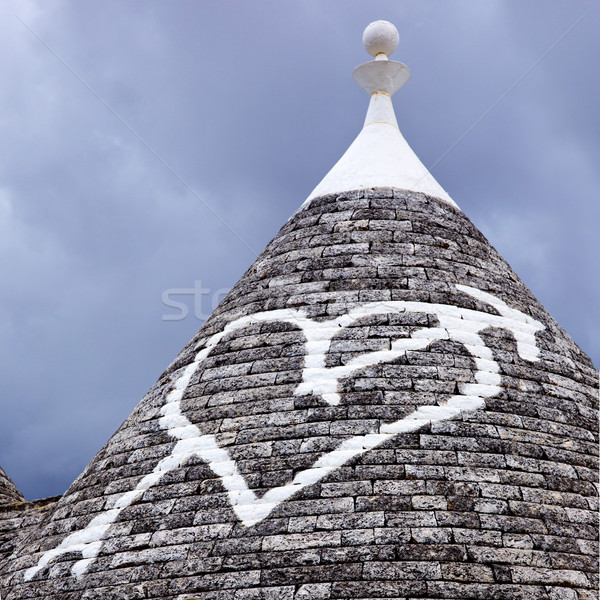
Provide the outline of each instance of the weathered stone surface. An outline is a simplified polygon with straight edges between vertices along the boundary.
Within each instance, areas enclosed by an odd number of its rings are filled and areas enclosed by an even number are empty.
[[[17,488],[14,483],[0,465],[0,507],[2,504],[23,501],[24,499],[22,495]]]
[[[17,511],[17,504],[0,514],[0,533],[8,531],[0,575],[2,599],[116,599],[291,600],[363,598],[517,600],[597,600],[597,375],[594,367],[466,217],[445,202],[397,190],[373,190],[319,198],[293,216],[61,500],[37,512]],[[198,455],[185,458],[142,489],[100,536],[97,554],[84,566],[80,549],[47,555],[106,515],[171,456],[177,442],[161,424],[161,410],[185,368],[213,337],[242,317],[267,311],[302,310],[308,318],[323,324],[369,302],[419,302],[497,314],[492,306],[460,291],[456,285],[474,286],[544,325],[535,337],[540,361],[522,358],[513,332],[488,326],[480,335],[499,368],[500,392],[485,399],[485,407],[396,435],[345,462],[292,494],[256,523],[246,525],[234,511],[221,477]],[[321,393],[296,394],[307,361],[306,340],[299,326],[284,320],[248,323],[223,335],[192,374],[180,407],[186,419],[228,453],[257,499],[297,477],[349,439],[374,433],[421,407],[442,405],[466,385],[491,385],[477,365],[470,343],[442,337],[392,360],[367,365],[339,379],[337,403],[327,403]],[[440,332],[439,316],[426,310],[368,314],[336,332],[325,358],[325,369],[341,368],[423,330]],[[49,557],[28,580],[24,576],[44,556]],[[16,541],[15,531],[27,527]]]
[[[54,508],[59,497],[53,497],[35,501],[27,502],[23,500],[14,502],[5,502],[0,505],[0,562],[9,555],[14,549],[18,539],[26,537],[30,533],[35,530],[46,514]]]

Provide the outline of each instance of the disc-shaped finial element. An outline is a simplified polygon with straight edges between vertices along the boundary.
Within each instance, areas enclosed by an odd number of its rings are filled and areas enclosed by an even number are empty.
[[[399,42],[399,36],[398,31],[394,25],[388,21],[382,20],[378,20],[369,24],[364,31],[363,36],[363,43],[366,50],[369,54],[375,57],[380,54],[391,55],[397,49]]]

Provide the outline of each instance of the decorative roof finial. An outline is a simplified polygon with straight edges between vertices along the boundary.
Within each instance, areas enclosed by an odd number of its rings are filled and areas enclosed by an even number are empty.
[[[384,93],[391,96],[410,79],[410,69],[402,63],[388,60],[388,56],[392,54],[398,46],[399,36],[396,27],[388,21],[380,20],[369,24],[363,32],[363,43],[367,52],[376,58],[373,61],[359,65],[353,72],[353,77],[360,86],[371,95],[375,93]]]
[[[364,31],[362,41],[367,52],[377,60],[387,60],[390,55],[397,49],[399,42],[399,35],[396,27],[388,21],[382,20],[378,20],[369,24]]]
[[[403,63],[387,59],[398,47],[399,37],[396,27],[388,21],[379,20],[369,24],[363,32],[363,43],[367,52],[375,58],[354,68],[353,78],[370,96],[369,106],[362,131],[342,157],[311,193],[306,202],[323,195],[375,188],[392,188],[420,192],[443,200],[456,207],[455,203],[428,171],[412,150],[400,132],[393,108],[391,96],[410,79],[410,69]]]

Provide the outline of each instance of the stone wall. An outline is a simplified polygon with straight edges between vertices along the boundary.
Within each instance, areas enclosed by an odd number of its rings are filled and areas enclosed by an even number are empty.
[[[0,563],[11,554],[14,549],[18,539],[23,539],[37,527],[43,518],[53,507],[61,496],[57,496],[33,501],[8,502],[0,504]]]

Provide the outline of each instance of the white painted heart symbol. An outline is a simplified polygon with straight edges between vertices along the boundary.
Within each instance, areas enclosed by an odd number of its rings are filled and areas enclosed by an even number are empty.
[[[538,360],[539,353],[534,334],[545,328],[542,324],[521,312],[511,308],[493,295],[468,286],[456,285],[457,289],[495,308],[499,315],[443,304],[403,301],[374,302],[358,306],[343,316],[327,321],[313,321],[301,310],[284,309],[257,313],[240,318],[228,324],[223,331],[212,336],[196,355],[193,362],[177,373],[158,422],[177,442],[169,455],[158,463],[152,472],[142,478],[134,489],[121,495],[111,507],[92,519],[85,529],[72,533],[56,548],[45,552],[36,565],[25,572],[25,579],[29,580],[41,569],[59,555],[69,552],[81,552],[82,558],[73,565],[72,574],[84,573],[100,551],[104,535],[120,513],[159,481],[164,475],[181,466],[192,457],[200,457],[221,480],[236,516],[249,528],[266,518],[277,506],[305,487],[315,483],[340,466],[398,434],[413,431],[429,423],[453,418],[464,412],[484,408],[486,399],[500,393],[500,368],[479,333],[489,327],[507,329],[514,335],[519,355],[529,361]],[[301,382],[294,391],[295,395],[318,395],[331,405],[340,403],[339,382],[366,367],[395,360],[409,351],[423,349],[436,340],[450,339],[463,344],[473,357],[477,368],[475,376],[477,383],[459,384],[460,394],[452,396],[439,405],[420,406],[411,414],[395,422],[381,425],[377,431],[348,438],[333,450],[322,455],[313,465],[298,473],[289,483],[269,490],[260,498],[249,488],[226,449],[219,447],[213,434],[202,435],[197,427],[181,412],[181,401],[192,377],[201,363],[225,335],[253,323],[280,321],[296,325],[304,334],[306,352]],[[362,354],[343,366],[326,367],[326,357],[335,333],[366,316],[403,312],[433,314],[438,318],[439,327],[418,329],[409,337],[393,341],[389,349]]]

